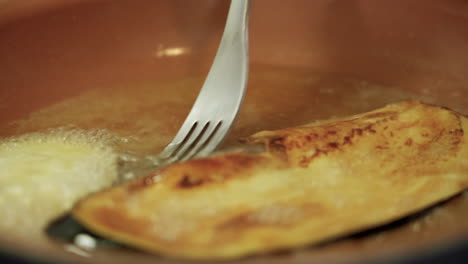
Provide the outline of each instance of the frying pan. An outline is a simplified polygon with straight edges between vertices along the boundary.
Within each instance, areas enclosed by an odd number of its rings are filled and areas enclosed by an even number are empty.
[[[468,2],[461,0],[356,0],[352,1],[336,0],[256,0],[252,3],[250,37],[251,61],[251,77],[244,107],[230,137],[224,145],[235,144],[237,138],[264,129],[273,129],[341,115],[349,115],[379,107],[394,100],[411,98],[432,102],[468,115]],[[160,96],[149,97],[157,108],[163,97],[177,98],[169,109],[159,134],[149,134],[148,138],[160,136],[162,140],[142,151],[157,153],[177,130],[195,98],[212,60],[224,25],[228,2],[217,0],[36,0],[0,0],[0,137],[12,136],[19,131],[13,122],[26,119],[39,110],[91,91],[104,91],[111,95],[116,90],[120,91],[143,85]],[[418,214],[377,229],[302,249],[234,260],[228,263],[460,263],[468,261],[468,195],[461,195]],[[155,263],[174,263],[191,262],[164,258],[131,250],[98,249],[88,258],[65,251],[62,243],[27,240],[15,237],[13,232],[0,236],[2,263]],[[164,88],[185,79],[193,80],[178,86],[181,90]],[[155,122],[162,117],[155,112]],[[277,72],[286,72],[283,79]],[[357,90],[362,96],[355,96]]]

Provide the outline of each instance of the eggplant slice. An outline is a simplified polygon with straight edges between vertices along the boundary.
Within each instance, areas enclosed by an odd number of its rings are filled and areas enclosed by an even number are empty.
[[[174,164],[149,175],[92,195],[80,201],[73,210],[73,216],[94,232],[127,245],[163,255],[197,259],[225,259],[309,245],[382,225],[423,209],[463,191],[468,185],[468,154],[467,137],[464,132],[468,125],[468,118],[451,110],[414,101],[406,101],[347,118],[316,122],[299,127],[260,132],[244,139],[246,144],[264,144],[267,151],[257,154],[231,153]]]

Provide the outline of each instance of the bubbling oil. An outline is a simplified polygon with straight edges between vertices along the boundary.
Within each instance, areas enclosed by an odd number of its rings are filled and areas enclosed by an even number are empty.
[[[5,233],[16,232],[12,235],[34,239],[41,239],[44,234],[43,230],[53,218],[58,217],[71,209],[74,203],[83,196],[109,186],[117,181],[117,160],[116,153],[107,145],[114,139],[107,133],[100,130],[91,130],[61,129],[49,129],[45,131],[25,134],[3,140],[0,144],[0,212],[1,219],[0,226],[0,232]]]

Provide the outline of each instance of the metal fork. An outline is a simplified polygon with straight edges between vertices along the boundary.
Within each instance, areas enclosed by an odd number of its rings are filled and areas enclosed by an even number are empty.
[[[245,93],[248,71],[248,25],[250,0],[232,0],[230,6],[224,31],[216,56],[199,94],[190,112],[173,140],[157,157],[158,163],[165,165],[179,160],[183,161],[195,157],[202,157],[211,153],[223,140],[229,131],[237,115]]]

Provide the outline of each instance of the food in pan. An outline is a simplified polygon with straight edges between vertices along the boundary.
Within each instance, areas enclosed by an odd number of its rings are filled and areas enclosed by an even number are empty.
[[[246,146],[261,144],[266,148],[260,153],[235,152],[174,164],[123,184],[91,195],[79,201],[73,210],[73,216],[91,230],[106,237],[134,247],[164,255],[198,259],[224,259],[309,245],[385,224],[447,199],[464,190],[468,183],[468,149],[465,132],[468,127],[468,120],[465,116],[445,108],[412,101],[406,101],[369,112],[344,118],[311,123],[303,126],[257,133],[245,139]]]

